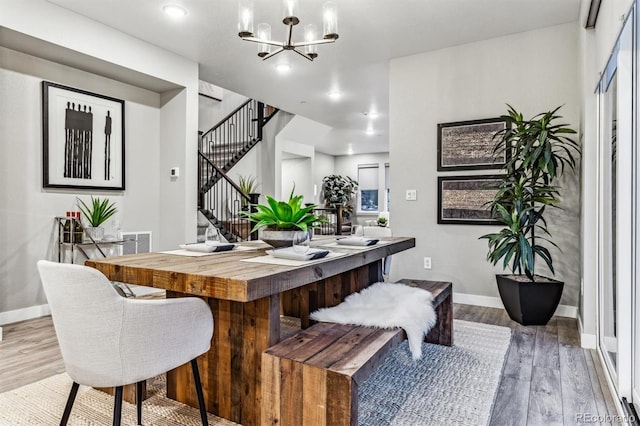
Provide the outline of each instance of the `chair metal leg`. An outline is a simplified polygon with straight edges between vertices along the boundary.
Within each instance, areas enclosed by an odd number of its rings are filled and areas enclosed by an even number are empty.
[[[123,386],[119,386],[115,388],[114,414],[113,415],[113,426],[121,426],[122,399],[123,401]]]
[[[79,383],[73,382],[69,395],[65,408],[63,415],[60,422],[60,426],[66,426],[77,394],[79,387]]]
[[[136,383],[136,393],[137,415],[137,425],[142,425],[142,395],[143,385],[146,381],[141,381]]]
[[[201,383],[197,361],[196,359],[191,360],[191,365],[193,373],[196,390],[201,418],[203,426],[208,426],[207,414]]]

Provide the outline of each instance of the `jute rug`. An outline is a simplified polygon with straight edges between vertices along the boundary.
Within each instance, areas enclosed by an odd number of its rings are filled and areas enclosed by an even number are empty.
[[[505,358],[511,339],[511,330],[508,328],[458,320],[454,320],[454,346],[450,347],[430,344],[423,344],[421,361],[413,361],[406,341],[384,360],[383,364],[359,389],[359,424],[369,426],[394,425],[471,425],[476,426],[488,424],[500,379]]]
[[[510,330],[506,328],[455,320],[454,325],[454,347],[449,347],[427,344],[423,345],[423,359],[417,362],[413,361],[406,342],[388,357],[382,367],[360,387],[360,424],[369,426],[390,425],[485,425],[488,421],[499,382],[505,355],[510,342]],[[24,426],[57,425],[64,408],[72,380],[65,374],[60,374],[0,395],[0,426]],[[159,377],[148,384],[149,397],[143,405],[143,424],[163,426],[200,425],[198,410],[165,398],[163,378]],[[68,425],[110,425],[112,421],[113,397],[93,389],[81,386]],[[124,402],[122,425],[136,425],[135,406]],[[209,415],[209,425],[231,425],[235,423]]]

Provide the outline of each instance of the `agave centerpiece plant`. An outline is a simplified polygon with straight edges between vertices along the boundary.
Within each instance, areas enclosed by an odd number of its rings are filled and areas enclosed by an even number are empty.
[[[508,114],[501,117],[508,125],[494,135],[494,154],[499,155],[510,149],[511,157],[507,156],[498,190],[490,204],[494,217],[505,226],[502,230],[479,237],[489,241],[487,259],[494,265],[501,261],[504,269],[510,268],[513,275],[496,275],[500,296],[510,317],[523,325],[537,325],[546,324],[554,313],[561,298],[564,283],[535,273],[537,258],[542,259],[552,274],[556,274],[549,246],[558,247],[551,239],[544,215],[547,207],[557,207],[560,202],[560,187],[554,184],[567,168],[574,170],[580,151],[579,144],[568,136],[577,133],[566,124],[557,124],[556,120],[563,118],[556,114],[560,107],[535,116],[527,121],[523,116],[508,104]]]
[[[77,200],[78,206],[88,223],[87,232],[91,238],[97,241],[102,240],[104,233],[104,229],[100,226],[110,218],[117,212],[117,209],[114,202],[110,202],[108,198],[101,199],[98,197],[91,196],[90,205],[88,205],[82,200],[78,198]]]
[[[254,205],[256,211],[252,212],[244,211],[240,213],[255,224],[251,232],[261,229],[263,229],[262,233],[261,240],[275,247],[292,246],[297,234],[301,233],[308,233],[316,223],[324,222],[326,219],[320,218],[312,212],[317,206],[312,204],[304,206],[302,205],[303,199],[302,195],[294,195],[294,188],[289,197],[288,201],[278,201],[270,196],[266,196],[267,204],[258,204]]]

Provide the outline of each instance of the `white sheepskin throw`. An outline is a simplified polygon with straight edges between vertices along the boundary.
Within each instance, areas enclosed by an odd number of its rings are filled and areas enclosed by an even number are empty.
[[[432,304],[433,298],[430,292],[402,284],[378,282],[357,293],[351,294],[339,305],[329,308],[322,308],[310,314],[310,318],[317,321],[329,322],[386,328],[402,327],[406,332],[410,349],[414,359],[420,359],[422,354],[421,347],[423,339],[436,322],[436,314]]]

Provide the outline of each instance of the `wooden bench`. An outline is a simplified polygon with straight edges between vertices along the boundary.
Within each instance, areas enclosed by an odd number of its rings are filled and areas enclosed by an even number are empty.
[[[318,323],[267,349],[262,356],[262,403],[261,424],[286,426],[313,425],[358,425],[358,388],[384,360],[385,356],[399,345],[406,337],[402,329],[385,329],[328,323]],[[434,307],[438,316],[437,323],[425,339],[427,342],[451,346],[453,342],[451,283],[401,279],[400,283],[429,290],[434,295]]]

